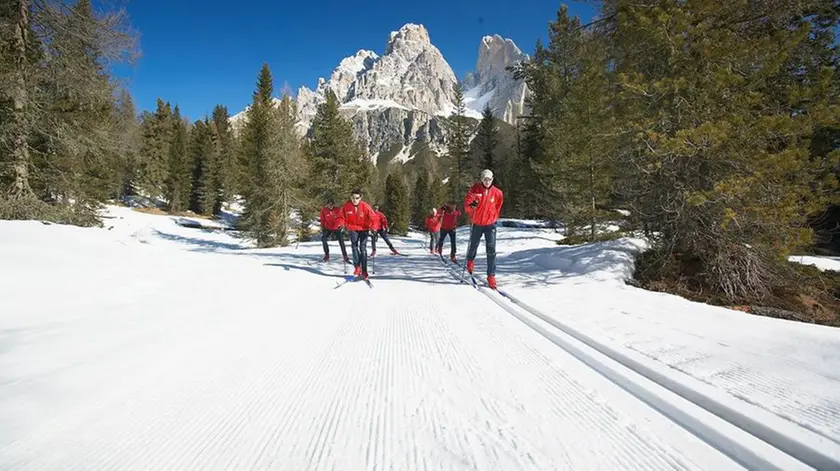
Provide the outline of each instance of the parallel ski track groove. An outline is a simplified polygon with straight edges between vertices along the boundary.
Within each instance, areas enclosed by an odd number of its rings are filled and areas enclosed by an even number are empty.
[[[758,340],[747,337],[744,344],[730,350],[733,357],[739,357],[739,362],[721,361],[719,357],[720,347],[729,349],[729,345],[712,342],[701,342],[681,345],[666,349],[658,349],[650,347],[675,340],[653,336],[648,333],[637,334],[661,323],[638,317],[638,322],[630,325],[623,319],[609,317],[591,324],[606,332],[609,337],[615,331],[620,331],[624,347],[694,378],[713,387],[722,389],[735,397],[811,431],[840,445],[840,395],[836,394],[826,397],[809,394],[811,384],[822,389],[826,387],[814,382],[817,377],[835,384],[835,390],[840,391],[840,376],[798,359],[783,355],[787,350],[776,353],[764,351],[758,353],[750,346]],[[702,335],[669,325],[669,329],[689,337],[705,339]],[[767,371],[765,367],[768,355],[772,356],[774,367],[773,371]],[[807,371],[809,375],[799,376],[799,371]]]
[[[500,300],[493,299],[490,292],[495,291],[504,299],[517,306],[518,310],[525,315],[531,316],[536,318],[547,317],[549,317],[542,313],[534,312],[536,310],[529,306],[527,309],[522,305],[521,301],[510,298],[507,294],[499,291],[493,290],[485,286],[479,285],[477,291],[479,291],[484,295],[489,298],[500,307],[506,310],[514,309],[513,306],[506,307],[500,304]],[[460,275],[450,268],[450,265],[443,263],[449,273],[457,279],[460,279]],[[527,325],[532,329],[542,335],[535,326],[533,326],[525,322],[516,315],[515,317]],[[596,349],[597,355],[608,358],[610,356]],[[629,369],[639,376],[646,376],[633,369],[628,366]],[[620,467],[626,467],[628,463],[621,463]],[[562,330],[552,324],[551,328],[557,328],[558,330]],[[470,274],[466,274],[465,278]],[[483,280],[485,284],[486,286],[486,281]],[[655,379],[653,382],[656,383]],[[541,316],[536,315],[541,314]]]
[[[746,416],[740,415],[733,419],[722,413],[710,411],[704,406],[685,396],[683,392],[674,390],[673,384],[669,385],[663,384],[655,374],[641,371],[635,365],[604,351],[602,346],[576,330],[565,326],[542,312],[503,292],[496,291],[501,297],[513,303],[506,307],[490,295],[493,290],[481,285],[479,291],[505,310],[514,309],[513,304],[521,314],[514,316],[525,315],[537,319],[570,336],[595,351],[602,357],[608,358],[621,364],[637,375],[643,377],[713,415],[729,423],[743,432],[768,443],[772,447],[780,452],[785,453],[802,463],[818,469],[836,469],[836,465],[840,460],[840,456],[834,456],[829,452],[823,452],[809,447],[795,438],[782,435],[761,423],[753,421]],[[726,410],[728,406],[711,399],[713,407]],[[759,459],[755,463],[762,462],[763,458],[754,455],[750,460]],[[741,445],[728,441],[726,446],[731,447]],[[752,431],[745,428],[744,420],[748,421],[748,426]],[[763,460],[764,465],[769,464]]]
[[[595,403],[587,390],[564,372],[557,369],[550,360],[525,342],[522,342],[520,337],[506,330],[501,330],[502,336],[486,331],[490,336],[499,341],[514,345],[517,350],[530,352],[530,355],[506,355],[502,361],[515,368],[520,367],[507,358],[534,358],[528,365],[537,364],[555,373],[542,378],[547,389],[551,394],[553,407],[549,412],[566,418],[571,423],[589,423],[594,425],[605,434],[614,438],[605,443],[618,443],[617,453],[598,453],[605,456],[617,456],[608,464],[616,469],[628,469],[630,462],[627,458],[634,455],[634,451],[652,444],[657,447],[650,453],[643,454],[643,462],[631,469],[661,469],[662,466],[673,465],[671,452],[660,445],[657,440],[651,438],[643,439],[625,429],[617,429],[613,426],[620,417],[607,405]],[[586,404],[586,408],[569,408],[571,401],[578,405]],[[530,401],[520,399],[524,405]],[[661,455],[652,452],[660,451]],[[542,367],[538,371],[546,371]],[[571,416],[567,411],[572,410]]]
[[[600,464],[618,469],[636,469],[640,470],[669,468],[676,469],[697,469],[695,464],[687,462],[682,455],[674,455],[673,451],[662,445],[656,436],[640,436],[634,429],[616,428],[616,421],[622,417],[608,405],[593,401],[593,393],[588,391],[580,384],[527,342],[524,342],[520,335],[508,329],[491,328],[485,323],[478,323],[476,328],[499,344],[510,345],[521,354],[510,353],[501,356],[500,360],[514,371],[541,371],[542,386],[551,398],[551,408],[533,412],[541,414],[549,413],[559,417],[563,423],[574,424],[589,424],[596,429],[596,436],[610,437],[592,451],[602,456]],[[650,449],[639,462],[632,464],[631,456],[638,460],[638,450],[646,448]],[[568,462],[559,467],[565,469],[582,465],[581,463]],[[532,402],[524,398],[516,398],[522,408]],[[609,446],[614,452],[604,454],[602,446]],[[519,440],[509,440],[509,442],[528,443],[521,437],[515,437]],[[443,263],[451,274],[455,274],[450,264]],[[532,415],[526,410],[519,410],[527,415]],[[517,360],[527,361],[523,366]],[[549,370],[555,374],[548,374]]]

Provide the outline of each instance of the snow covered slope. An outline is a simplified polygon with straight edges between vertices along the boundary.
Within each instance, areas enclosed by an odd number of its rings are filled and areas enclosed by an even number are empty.
[[[0,469],[356,469],[433,470],[740,469],[761,458],[781,469],[806,469],[768,446],[719,424],[717,431],[736,448],[750,451],[736,459],[605,377],[477,291],[458,282],[425,248],[423,238],[394,238],[398,248],[410,256],[377,256],[371,288],[354,282],[334,289],[345,273],[343,263],[320,263],[321,243],[255,251],[227,231],[186,228],[170,217],[141,214],[125,208],[110,208],[105,229],[86,229],[29,222],[0,222]],[[673,369],[673,375],[700,377],[735,399],[754,402],[827,438],[826,453],[836,440],[840,335],[836,330],[748,316],[631,288],[619,283],[639,242],[628,240],[589,247],[558,247],[550,229],[499,229],[499,280],[506,289],[610,343],[639,351]],[[717,423],[689,404],[683,409],[705,424]],[[761,396],[743,397],[747,387],[754,387]]]

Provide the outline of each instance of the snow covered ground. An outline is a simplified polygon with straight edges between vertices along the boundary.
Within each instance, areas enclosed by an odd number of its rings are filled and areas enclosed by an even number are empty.
[[[823,256],[795,255],[789,257],[789,261],[806,265],[812,265],[823,271],[830,270],[840,272],[840,257]]]
[[[688,431],[660,408],[647,403],[519,319],[491,297],[462,284],[424,249],[423,238],[395,238],[394,243],[407,257],[390,256],[381,240],[370,287],[354,282],[333,290],[346,269],[340,262],[320,263],[320,242],[266,250],[250,249],[229,231],[183,227],[173,218],[112,207],[103,230],[0,220],[0,462],[0,469],[366,469],[427,470],[743,469],[756,461]],[[745,315],[623,285],[641,241],[626,239],[587,246],[559,247],[552,229],[499,228],[499,283],[508,293],[615,349],[662,367],[675,381],[696,381],[744,407],[754,407],[785,424],[779,431],[813,433],[815,446],[830,456],[840,448],[840,330]],[[717,429],[734,443],[782,469],[807,469],[722,425]],[[465,232],[459,230],[459,257],[465,252]],[[337,242],[330,243],[331,254],[339,261]],[[484,269],[483,246],[476,267]]]

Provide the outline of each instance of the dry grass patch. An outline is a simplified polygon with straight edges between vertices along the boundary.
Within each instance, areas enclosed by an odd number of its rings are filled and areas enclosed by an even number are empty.
[[[781,268],[769,294],[760,299],[732,298],[706,280],[702,264],[697,258],[680,254],[663,255],[654,251],[647,251],[637,258],[633,284],[648,290],[673,294],[695,301],[724,307],[751,314],[817,324],[840,327],[840,272],[828,271],[822,272],[814,267],[791,263]]]
[[[159,208],[149,208],[139,207],[137,208],[133,208],[134,211],[140,212],[145,214],[162,215],[185,217],[200,218],[198,219],[212,220],[212,217],[206,215],[198,214],[194,213],[190,211],[170,212],[163,210]]]

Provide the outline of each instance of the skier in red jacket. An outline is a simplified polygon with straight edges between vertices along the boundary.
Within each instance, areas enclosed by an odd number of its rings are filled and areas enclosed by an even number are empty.
[[[332,236],[336,236],[343,256],[344,262],[349,262],[344,241],[344,223],[341,210],[334,206],[334,201],[330,198],[321,210],[320,214],[321,238],[324,254],[323,261],[326,262],[329,260],[329,252],[328,241]]]
[[[488,284],[492,289],[496,289],[495,268],[496,254],[495,250],[496,242],[496,223],[499,217],[503,203],[503,192],[493,185],[493,172],[489,169],[484,169],[480,175],[480,182],[473,185],[467,193],[464,200],[464,208],[471,222],[471,230],[467,256],[466,270],[472,275],[474,268],[474,262],[477,252],[477,247],[483,235],[485,239],[487,262],[487,278]]]
[[[363,279],[368,279],[366,245],[367,239],[375,214],[373,210],[367,202],[362,201],[362,190],[356,189],[351,192],[350,200],[345,203],[341,210],[345,226],[349,233],[351,243],[354,268],[354,275]]]
[[[432,208],[429,214],[425,219],[424,224],[426,229],[430,235],[430,242],[429,249],[432,254],[436,253],[436,248],[439,236],[441,225],[441,220],[436,208]]]
[[[379,210],[379,205],[374,205],[373,210],[375,215],[371,225],[371,241],[372,249],[371,256],[376,256],[376,242],[379,236],[381,236],[388,246],[394,255],[399,255],[399,253],[394,247],[388,237],[387,232],[389,228],[387,219],[384,213]]]
[[[458,219],[462,213],[458,209],[456,204],[452,202],[441,207],[439,213],[441,216],[441,227],[440,238],[437,244],[436,252],[441,255],[443,245],[447,236],[450,238],[450,258],[453,263],[456,262],[456,253],[455,230],[457,226]]]

